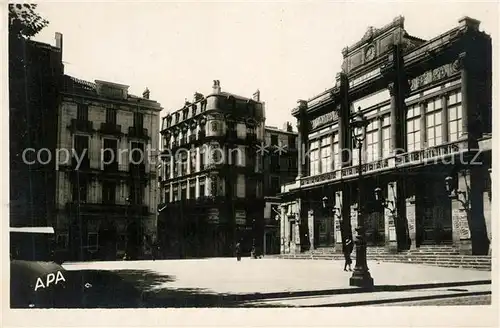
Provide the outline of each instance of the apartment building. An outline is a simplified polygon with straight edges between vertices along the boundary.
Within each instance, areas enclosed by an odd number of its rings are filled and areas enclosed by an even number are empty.
[[[162,108],[158,102],[149,99],[150,93],[147,88],[140,97],[129,94],[127,85],[103,81],[89,82],[65,75],[58,114],[57,135],[57,149],[70,151],[70,159],[67,153],[62,152],[58,153],[60,165],[56,173],[56,214],[55,226],[58,252],[66,252],[66,257],[72,259],[81,259],[95,258],[112,260],[126,256],[132,259],[143,256],[156,234],[157,200],[156,154],[152,150],[157,148],[159,132],[159,114]]]

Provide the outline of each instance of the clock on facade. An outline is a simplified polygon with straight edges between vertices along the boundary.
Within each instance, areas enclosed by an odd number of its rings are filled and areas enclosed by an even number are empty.
[[[370,46],[366,49],[365,53],[365,57],[366,61],[372,60],[375,56],[375,50],[374,46]]]

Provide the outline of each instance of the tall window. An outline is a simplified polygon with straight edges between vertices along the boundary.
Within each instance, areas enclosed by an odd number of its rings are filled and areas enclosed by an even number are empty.
[[[341,161],[340,152],[338,132],[337,132],[333,134],[332,146],[333,150],[333,169],[336,170],[341,168]]]
[[[205,166],[205,164],[206,152],[202,151],[201,150],[200,148],[199,156],[200,166],[200,170],[204,170]]]
[[[391,116],[387,115],[383,117],[382,124],[382,157],[385,158],[390,156],[391,154],[391,132],[390,117]]]
[[[271,145],[276,146],[278,145],[278,135],[271,135]]]
[[[164,195],[165,197],[165,198],[164,202],[166,203],[170,202],[170,186],[166,186]]]
[[[407,151],[409,152],[421,149],[420,126],[420,104],[415,104],[407,107],[407,120],[406,124],[407,126]]]
[[[144,162],[148,159],[144,158],[146,155],[144,152],[144,143],[140,142],[135,142],[135,141],[130,143],[130,147],[131,147],[130,151],[132,154],[132,164],[144,164]]]
[[[270,190],[272,195],[274,195],[280,193],[280,177],[271,177],[270,180]]]
[[[441,118],[442,104],[441,98],[438,97],[431,100],[427,103],[426,116],[426,130],[427,146],[431,147],[442,144],[442,122]]]
[[[329,135],[324,137],[321,140],[321,147],[320,151],[321,161],[320,169],[322,174],[323,173],[330,172],[332,168],[331,143],[331,138],[333,138]]]
[[[191,180],[189,183],[189,198],[191,199],[195,199],[196,197],[196,180]]]
[[[179,189],[177,184],[173,186],[173,201],[175,202],[179,200]]]
[[[190,172],[193,173],[196,171],[196,151],[194,150],[190,152]]]
[[[94,252],[98,250],[98,233],[93,232],[89,232],[87,236],[88,239],[87,240],[88,249],[90,252]]]
[[[180,168],[180,175],[182,176],[186,174],[187,174],[188,160],[187,154],[184,152],[180,155],[180,159],[178,164]]]
[[[90,163],[89,162],[89,138],[88,136],[78,135],[74,135],[74,150],[75,152],[78,156],[78,158],[82,158],[82,161],[79,168],[80,169],[87,167]],[[76,163],[76,160],[72,160],[73,163]]]
[[[84,104],[77,104],[77,119],[80,120],[84,121],[88,121],[88,105]]]
[[[461,103],[462,99],[461,95],[461,91],[457,91],[449,95],[448,106],[448,120],[449,140],[450,142],[457,141],[460,137],[462,133],[462,105]]]
[[[85,181],[80,180],[79,182],[75,181],[72,186],[72,200],[75,202],[86,203],[87,197],[87,182]]]
[[[181,185],[181,197],[180,199],[182,200],[186,200],[187,198],[187,183],[185,182],[184,181]]]
[[[103,159],[104,163],[108,165],[117,162],[119,162],[118,156],[117,145],[118,143],[116,139],[112,139],[104,138],[103,143],[104,148],[103,153]]]
[[[352,160],[352,165],[359,165],[359,150],[358,145],[356,140],[362,137],[362,131],[358,131],[361,133],[356,134],[356,136],[357,137],[353,138],[353,146],[351,154]],[[362,145],[363,149],[366,149],[366,140],[362,142]]]
[[[378,150],[379,141],[378,138],[379,120],[374,118],[368,125],[366,131],[366,162],[372,162],[378,159],[379,155]]]
[[[199,197],[204,197],[206,195],[205,190],[205,178],[200,178],[199,183]]]
[[[104,181],[102,187],[102,202],[105,204],[115,204],[116,194],[116,183],[113,181]]]
[[[291,149],[295,149],[296,147],[296,136],[294,135],[289,135],[288,138],[288,148]]]
[[[170,157],[168,157],[165,162],[165,179],[170,179],[171,170]]]
[[[310,164],[310,175],[316,175],[320,173],[319,168],[320,168],[319,155],[319,143],[316,139],[316,141],[312,141],[310,145],[310,160],[309,158]]]
[[[134,112],[134,119],[133,123],[134,127],[143,128],[143,113],[138,112]]]
[[[116,110],[112,109],[106,109],[106,123],[112,124],[116,124],[117,113]]]
[[[143,203],[144,187],[139,183],[133,183],[130,187],[130,195],[131,203],[133,204],[140,205]]]

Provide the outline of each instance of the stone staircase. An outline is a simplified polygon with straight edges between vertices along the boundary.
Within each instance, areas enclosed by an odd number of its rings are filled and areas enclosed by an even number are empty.
[[[438,246],[422,246],[416,249],[397,253],[390,253],[383,247],[367,247],[367,253],[368,261],[407,263],[428,265],[444,267],[476,269],[486,271],[491,271],[491,256],[487,255],[461,255],[456,247],[449,245],[442,245]],[[297,254],[281,254],[277,257],[284,259],[302,259],[325,260],[343,260],[343,254],[332,247],[325,247]],[[355,249],[352,255],[354,264],[355,256]]]

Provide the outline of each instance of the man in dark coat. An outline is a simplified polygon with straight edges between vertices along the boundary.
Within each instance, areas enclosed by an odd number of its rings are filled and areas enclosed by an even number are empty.
[[[344,271],[347,271],[347,267],[349,267],[349,271],[352,271],[351,266],[352,262],[351,255],[354,246],[352,240],[348,238],[348,239],[345,240],[343,244],[343,252],[345,259]]]
[[[241,246],[240,242],[237,242],[235,246],[235,251],[237,259],[237,261],[240,261],[241,259]]]

